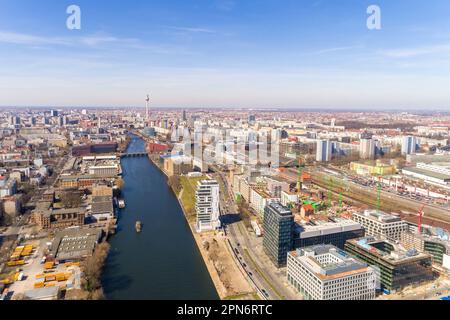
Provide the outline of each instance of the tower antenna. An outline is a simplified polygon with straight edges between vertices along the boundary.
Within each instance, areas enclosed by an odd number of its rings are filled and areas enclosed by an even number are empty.
[[[149,119],[149,108],[150,96],[151,95],[147,94],[146,103],[146,120],[148,123]]]

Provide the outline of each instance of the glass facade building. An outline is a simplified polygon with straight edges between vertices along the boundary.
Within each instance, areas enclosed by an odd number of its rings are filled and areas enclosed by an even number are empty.
[[[273,202],[265,207],[264,222],[263,221],[264,229],[263,247],[266,253],[272,261],[278,268],[286,266],[288,253],[293,249],[293,234],[294,218],[292,212],[287,208],[277,202]]]

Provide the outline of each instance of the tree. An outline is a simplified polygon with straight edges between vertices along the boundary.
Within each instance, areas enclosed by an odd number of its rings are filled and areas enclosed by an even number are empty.
[[[116,182],[116,186],[121,190],[122,190],[125,184],[124,180],[122,178],[118,178]]]
[[[100,296],[98,290],[101,290],[101,274],[106,260],[110,249],[110,245],[106,242],[102,242],[104,243],[99,244],[95,250],[93,255],[86,260],[83,265],[83,269],[85,277],[84,286],[85,290],[91,293],[92,296]]]
[[[61,195],[61,201],[64,207],[67,208],[76,208],[80,206],[81,204],[81,197],[79,193],[75,192],[73,193],[66,193],[63,195]]]
[[[169,187],[173,188],[172,189],[175,193],[177,195],[181,192],[182,186],[179,177],[174,175],[174,176],[169,177],[168,182]]]

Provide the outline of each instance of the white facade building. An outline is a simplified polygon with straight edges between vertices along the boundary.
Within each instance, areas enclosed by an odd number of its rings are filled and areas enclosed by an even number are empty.
[[[332,146],[331,141],[327,140],[319,140],[318,142],[317,140],[316,160],[318,162],[328,162],[331,160],[332,154]]]
[[[407,231],[408,227],[406,222],[399,217],[376,210],[366,210],[362,213],[358,212],[352,214],[352,220],[359,223],[364,227],[366,236],[370,236],[377,237],[382,239],[395,240],[400,240],[402,232]]]
[[[405,136],[404,138],[403,136],[402,147],[402,155],[410,155],[415,153],[417,149],[417,145],[418,143],[417,138],[413,136]]]
[[[374,159],[375,157],[375,146],[376,148],[375,140],[371,138],[364,138],[360,140],[360,157],[363,159]]]
[[[341,250],[331,245],[319,245],[298,250],[289,253],[287,263],[287,276],[288,282],[308,300],[371,300],[375,298],[377,283],[377,277],[375,271],[366,264],[349,256]]]
[[[216,229],[220,227],[220,221],[219,219],[220,215],[219,202],[220,204],[219,190],[220,190],[218,182],[215,180],[204,180],[198,182],[196,193],[196,204],[195,204],[197,216],[197,231],[200,232]]]

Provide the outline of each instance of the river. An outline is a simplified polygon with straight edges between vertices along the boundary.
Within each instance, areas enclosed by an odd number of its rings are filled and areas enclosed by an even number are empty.
[[[176,197],[167,186],[166,177],[150,161],[147,157],[131,157],[122,159],[123,176],[125,183],[123,194],[126,204],[126,208],[120,211],[117,234],[110,238],[111,249],[102,278],[102,282],[106,298],[116,300],[196,300],[214,300],[219,299],[218,295]],[[141,152],[145,150],[144,141],[136,136],[132,136],[127,152]],[[135,230],[135,223],[138,219],[143,222],[143,229],[139,235]]]

